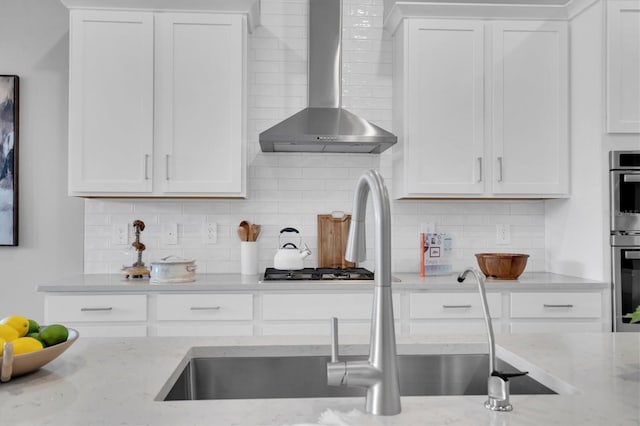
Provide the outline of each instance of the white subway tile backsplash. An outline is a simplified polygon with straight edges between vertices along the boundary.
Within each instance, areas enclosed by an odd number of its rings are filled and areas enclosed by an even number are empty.
[[[180,200],[86,199],[85,204],[85,273],[118,273],[123,266],[132,264],[136,259],[136,251],[129,245],[114,245],[112,229],[115,224],[130,224],[136,219],[142,219],[147,226],[140,238],[147,247],[142,258],[146,263],[170,255],[176,255],[196,260],[199,273],[238,273],[240,269],[237,227],[241,219],[263,225],[259,242],[259,269],[271,266],[278,243],[279,230],[287,226],[295,226],[314,253],[305,263],[315,267],[317,256],[317,215],[340,211],[351,213],[354,184],[363,171],[373,168],[381,170],[391,188],[392,152],[388,151],[380,155],[310,154],[271,154],[259,152],[258,137],[260,132],[307,106],[307,0],[261,0],[261,24],[248,38],[247,130],[248,196],[247,200]],[[437,231],[449,233],[455,239],[452,260],[454,270],[476,265],[474,253],[492,251],[522,251],[530,254],[527,271],[544,270],[544,202],[535,200],[464,201],[460,200],[392,200],[392,259],[394,272],[417,272],[419,268],[419,234],[428,223],[435,223]],[[342,104],[350,110],[387,129],[392,129],[392,45],[390,37],[382,28],[382,0],[344,0],[343,45]],[[164,245],[162,241],[162,224],[178,223],[178,245]],[[511,224],[511,245],[496,245],[496,224]],[[216,244],[206,244],[203,238],[204,224],[216,222],[218,237]],[[369,208],[367,228],[369,252],[373,253],[373,218]],[[373,268],[373,261],[369,260],[361,266]],[[134,237],[132,227],[128,233],[132,242]]]

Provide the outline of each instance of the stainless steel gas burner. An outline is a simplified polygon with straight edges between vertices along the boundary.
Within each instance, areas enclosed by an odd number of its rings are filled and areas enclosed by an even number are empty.
[[[374,273],[364,268],[306,268],[299,270],[281,270],[273,268],[267,268],[264,274],[264,281],[274,281],[307,280],[342,280],[346,281],[353,280],[374,280]]]

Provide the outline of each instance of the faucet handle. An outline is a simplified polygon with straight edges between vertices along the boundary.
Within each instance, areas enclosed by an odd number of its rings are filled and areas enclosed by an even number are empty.
[[[523,376],[528,374],[528,372],[519,372],[508,373],[497,371],[493,371],[488,379],[488,399],[485,403],[485,407],[493,411],[512,411],[513,408],[510,402],[510,391],[509,378]]]
[[[508,381],[509,378],[518,377],[528,375],[528,372],[524,371],[524,372],[520,371],[509,373],[498,371],[493,371],[491,375],[492,376],[498,377],[502,379],[503,380]]]
[[[339,348],[338,337],[338,318],[332,317],[330,320],[330,325],[331,347],[331,362],[334,363],[338,362],[338,352]]]

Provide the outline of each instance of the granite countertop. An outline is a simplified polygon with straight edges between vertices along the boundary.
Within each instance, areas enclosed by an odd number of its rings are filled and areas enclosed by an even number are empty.
[[[0,384],[0,425],[79,425],[108,424],[137,425],[141,424],[172,425],[182,424],[259,425],[343,424],[352,425],[414,425],[437,424],[462,425],[639,425],[640,418],[640,333],[596,333],[590,334],[539,334],[497,335],[498,356],[520,369],[527,369],[533,377],[557,391],[559,395],[512,395],[513,413],[492,413],[483,407],[486,396],[401,397],[402,411],[398,416],[380,417],[363,414],[364,398],[326,398],[258,400],[156,401],[156,397],[190,348],[196,346],[213,346],[229,355],[238,350],[237,346],[262,347],[269,350],[278,345],[327,345],[327,338],[317,337],[183,338],[80,338],[67,352],[37,372]],[[480,335],[398,337],[399,353],[485,352],[487,339]],[[366,343],[367,339],[346,337],[340,342],[345,345]],[[343,423],[329,422],[338,417]]]
[[[196,282],[173,284],[150,284],[148,280],[128,280],[117,274],[80,274],[51,282],[38,284],[37,290],[43,292],[109,292],[128,293],[177,292],[280,291],[306,291],[310,290],[343,291],[370,291],[369,285],[372,281],[341,281],[337,280],[319,281],[262,281],[262,275],[219,274],[196,274]],[[486,284],[487,291],[498,291],[578,289],[602,289],[608,287],[608,283],[581,278],[544,272],[529,272],[522,275],[518,280],[508,281],[487,279]],[[400,290],[464,291],[475,290],[477,286],[473,280],[467,280],[461,284],[456,281],[457,274],[421,277],[417,274],[407,273],[394,273],[393,289]]]

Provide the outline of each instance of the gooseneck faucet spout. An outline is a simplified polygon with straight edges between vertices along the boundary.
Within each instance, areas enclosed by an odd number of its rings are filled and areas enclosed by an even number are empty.
[[[342,385],[367,387],[365,411],[377,415],[394,415],[400,413],[401,409],[392,298],[391,279],[391,225],[389,196],[382,177],[376,170],[370,170],[359,178],[355,190],[353,210],[345,257],[347,261],[358,262],[366,260],[365,245],[365,217],[368,194],[371,194],[375,226],[375,261],[374,294],[371,327],[369,359],[365,361],[339,361],[337,345],[337,320],[332,319],[332,361],[327,364],[327,376],[329,385],[337,386]]]
[[[487,383],[488,387],[488,399],[485,403],[485,407],[493,411],[511,411],[513,408],[510,402],[510,393],[509,378],[521,376],[528,374],[527,372],[506,373],[496,370],[495,347],[495,340],[489,308],[487,301],[484,280],[480,273],[476,270],[472,268],[467,268],[457,278],[458,282],[462,283],[465,279],[468,273],[472,273],[477,281],[479,293],[481,297],[484,317],[487,330],[489,345],[489,375]]]

